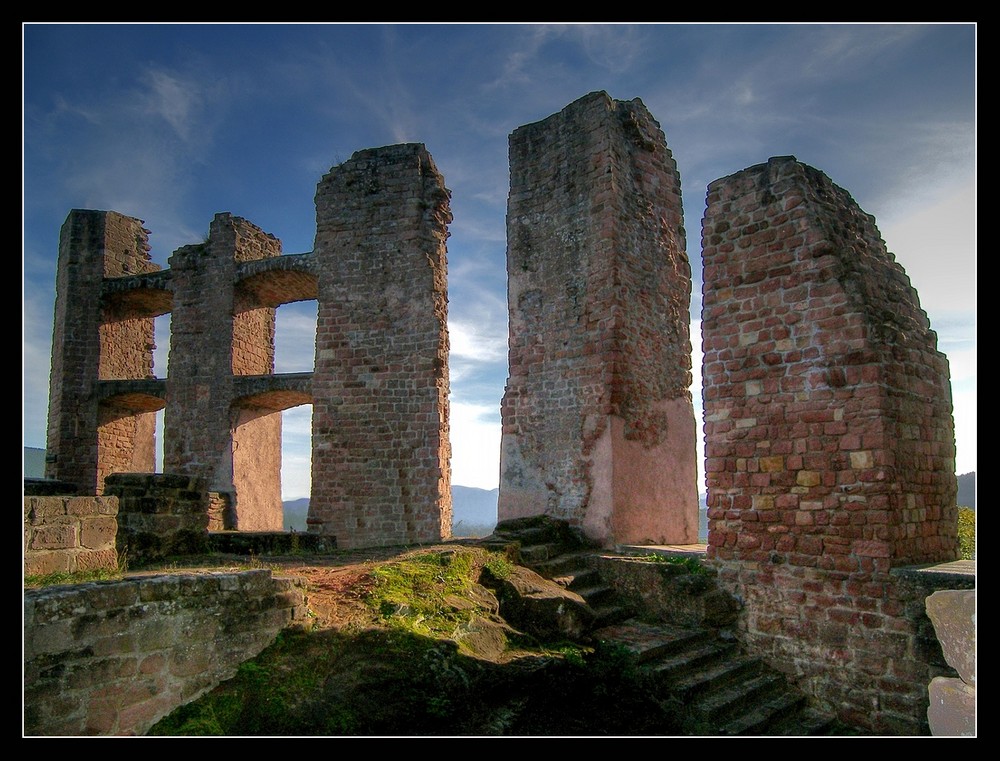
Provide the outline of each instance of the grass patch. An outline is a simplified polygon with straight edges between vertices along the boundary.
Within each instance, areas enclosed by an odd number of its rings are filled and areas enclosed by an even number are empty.
[[[476,553],[470,551],[423,552],[400,561],[381,565],[373,570],[363,600],[387,625],[423,636],[448,638],[461,626],[468,623],[475,611],[475,606],[457,608],[454,601],[465,597],[472,588],[484,559]]]
[[[708,569],[704,566],[700,558],[693,556],[665,555],[657,553],[653,553],[647,555],[637,556],[637,559],[644,562],[666,564],[684,568],[688,573],[697,574],[705,574],[709,573]]]
[[[40,575],[30,575],[24,577],[24,588],[36,588],[61,585],[86,583],[97,581],[120,580],[124,574],[124,570],[114,569],[95,569],[86,571],[70,572],[56,572]]]

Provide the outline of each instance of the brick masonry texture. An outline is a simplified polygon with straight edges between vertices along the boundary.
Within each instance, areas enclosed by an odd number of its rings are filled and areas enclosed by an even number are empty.
[[[282,629],[306,625],[307,615],[302,581],[272,577],[270,570],[240,572],[166,575],[29,590],[24,593],[24,731],[26,735],[141,735],[166,714],[234,675],[239,664],[264,650]]]
[[[957,557],[955,450],[948,366],[906,275],[885,247],[872,218],[824,174],[789,157],[779,157],[710,184],[703,226],[703,388],[709,516],[709,556],[719,568],[721,582],[745,604],[741,623],[746,641],[793,672],[821,698],[850,718],[876,730],[898,731],[926,726],[926,686],[933,674],[915,654],[917,631],[899,615],[908,601],[889,571],[909,564],[949,561]]]
[[[326,176],[318,187],[316,252],[283,256],[280,240],[230,212],[215,215],[205,241],[175,250],[165,271],[149,261],[148,233],[141,221],[114,212],[73,210],[61,231],[55,313],[46,476],[74,485],[79,493],[103,494],[109,474],[153,472],[155,468],[155,411],[164,409],[164,472],[196,479],[205,498],[200,510],[210,530],[281,531],[281,410],[313,403],[313,487],[309,531],[337,536],[341,547],[372,546],[436,541],[451,535],[446,243],[450,195],[424,146],[410,144],[362,151]],[[301,299],[318,301],[316,372],[274,375],[275,308]],[[169,312],[172,318],[167,379],[152,377],[153,319]],[[172,508],[157,516],[130,508],[126,534],[145,520],[176,535]]]
[[[164,436],[164,471],[201,477],[212,491],[231,493],[236,512],[232,528],[261,531],[282,529],[280,486],[281,442],[281,410],[262,409],[252,402],[235,397],[235,376],[273,374],[274,367],[275,308],[254,300],[253,292],[240,287],[239,264],[281,256],[281,242],[247,221],[229,214],[216,214],[205,243],[179,248],[169,259],[174,297]]]
[[[227,500],[217,507],[218,493],[206,494],[202,478],[172,474],[116,473],[106,478],[106,494],[115,498],[118,506],[118,531],[115,543],[118,553],[129,562],[157,560],[170,556],[208,552],[207,530],[223,530],[225,523],[224,511],[230,507]]]
[[[601,91],[585,96],[546,120],[518,128],[510,137],[511,184],[508,207],[509,376],[502,404],[500,520],[542,513],[565,519],[599,543],[694,543],[698,536],[694,414],[690,395],[691,371],[689,327],[690,267],[686,256],[679,175],[662,131],[640,100],[616,101]]]
[[[446,241],[451,217],[449,192],[423,144],[408,144],[358,152],[321,179],[316,195],[317,229],[314,252],[319,281],[316,362],[313,377],[313,426],[312,491],[308,524],[309,531],[336,535],[339,547],[373,546],[435,541],[451,535],[451,523]]]
[[[24,501],[24,532],[23,551],[25,576],[96,570],[100,569],[115,570],[118,566],[116,547],[118,501],[116,497],[70,496],[25,496]]]
[[[112,212],[75,210],[70,213],[60,235],[52,350],[47,445],[47,476],[76,484],[81,493],[101,494],[105,475],[118,470],[153,471],[155,418],[151,411],[130,409],[126,401],[113,397],[98,400],[98,383],[109,380],[152,377],[153,320],[126,299],[100,298],[104,279],[155,271],[159,267],[150,261],[148,235],[140,220]]]

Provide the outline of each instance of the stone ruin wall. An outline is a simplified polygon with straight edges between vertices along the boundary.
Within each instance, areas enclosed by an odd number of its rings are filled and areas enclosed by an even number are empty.
[[[57,460],[48,464],[46,474],[78,485],[81,493],[102,494],[104,476],[117,470],[153,470],[155,461],[154,439],[155,414],[131,409],[123,400],[105,399],[98,403],[98,382],[126,378],[144,378],[152,375],[153,320],[126,300],[100,299],[104,279],[159,270],[149,257],[148,233],[139,220],[112,212],[72,211],[61,231],[57,278],[46,457]]]
[[[206,242],[180,248],[169,259],[175,305],[171,314],[171,347],[168,370],[167,403],[170,414],[164,418],[164,471],[203,478],[210,490],[232,494],[229,527],[261,531],[281,531],[283,526],[280,489],[281,443],[281,413],[238,398],[235,383],[237,376],[273,374],[274,366],[275,305],[261,305],[239,286],[239,264],[281,256],[281,242],[247,221],[229,214],[217,214],[212,222]]]
[[[160,719],[235,675],[240,664],[264,651],[282,630],[304,628],[309,624],[304,578],[272,576],[271,570],[135,576],[111,583],[90,583],[25,590],[23,601],[24,653],[23,734],[30,736],[76,736],[143,735]]]
[[[446,257],[449,194],[423,146],[407,145],[360,152],[325,176],[318,187],[315,252],[282,256],[279,241],[233,215],[217,215],[206,242],[176,251],[166,272],[151,264],[142,222],[111,212],[72,211],[61,237],[53,349],[48,474],[99,494],[109,472],[152,469],[152,412],[166,405],[165,466],[206,480],[238,529],[251,525],[253,490],[273,505],[280,459],[280,409],[313,402],[313,489],[310,531],[337,535],[342,547],[436,541],[450,533]],[[927,591],[901,567],[957,557],[955,454],[948,365],[904,272],[886,250],[873,220],[821,172],[782,156],[711,184],[703,226],[703,391],[710,529],[708,553],[723,587],[743,603],[738,623],[742,640],[847,720],[878,732],[910,734],[926,729],[926,685],[938,672],[922,608]],[[592,93],[543,121],[512,133],[508,237],[510,375],[502,404],[500,519],[545,513],[567,520],[603,544],[697,542],[695,434],[690,394],[689,271],[678,173],[659,126],[642,105]],[[319,302],[315,373],[273,375],[274,308],[302,298]],[[151,379],[152,317],[171,311],[174,343],[168,380]]]
[[[216,214],[205,242],[178,248],[163,271],[149,261],[148,232],[138,220],[114,212],[73,210],[61,233],[53,341],[46,476],[73,484],[82,493],[104,494],[104,479],[113,472],[152,473],[155,468],[155,412],[164,408],[164,471],[203,482],[209,526],[247,531],[281,531],[281,410],[313,402],[313,489],[309,529],[315,533],[337,532],[339,546],[370,546],[441,541],[451,530],[446,243],[450,196],[423,145],[411,144],[362,151],[325,177],[318,190],[316,252],[282,256],[281,242],[248,221],[228,213]],[[315,372],[274,375],[275,309],[281,304],[309,299],[319,302]],[[153,378],[153,319],[171,314],[171,348],[166,379]]]
[[[317,192],[317,226],[315,253],[319,285],[316,364],[313,376],[313,483],[308,522],[310,530],[337,535],[339,546],[375,546],[440,540],[451,535],[451,511],[446,241],[451,220],[450,195],[428,151],[420,144],[408,144],[359,152],[321,179]]]
[[[742,639],[796,676],[802,685],[854,722],[881,731],[911,730],[926,708],[926,695],[912,691],[931,679],[918,634],[903,614],[910,601],[891,572],[904,565],[954,560],[957,556],[955,453],[948,366],[905,273],[886,250],[872,219],[822,173],[789,157],[778,157],[711,184],[703,225],[704,286],[702,324],[706,467],[709,495],[709,559],[718,567],[722,584],[743,602]]]
[[[698,540],[696,433],[691,395],[690,267],[686,256],[679,175],[661,129],[640,101],[615,101],[602,92],[590,94],[543,121],[518,128],[510,137],[511,186],[508,207],[509,376],[502,404],[500,520],[544,513],[566,520],[600,543],[694,543]]]

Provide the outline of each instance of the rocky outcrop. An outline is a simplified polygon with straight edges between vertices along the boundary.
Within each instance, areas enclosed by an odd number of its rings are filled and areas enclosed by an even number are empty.
[[[543,640],[557,639],[561,637],[580,639],[589,631],[596,617],[595,613],[581,596],[525,567],[515,566],[503,579],[484,569],[480,582],[493,589],[499,602],[501,615],[512,625],[526,633]]]

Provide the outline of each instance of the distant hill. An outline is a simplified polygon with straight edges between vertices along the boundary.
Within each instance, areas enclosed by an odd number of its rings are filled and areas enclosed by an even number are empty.
[[[958,475],[958,484],[957,505],[969,507],[974,510],[976,507],[976,476],[975,472]]]
[[[485,536],[491,534],[497,523],[497,510],[499,489],[486,490],[472,487],[452,485],[453,513],[453,533],[457,536]]]
[[[498,489],[486,490],[478,488],[455,485],[452,489],[453,507],[453,531],[455,536],[485,536],[492,532],[497,522],[497,511]],[[309,498],[301,498],[294,500],[283,502],[284,514],[284,530],[306,531],[306,521],[309,505]]]
[[[285,531],[305,532],[307,529],[306,522],[309,505],[309,498],[300,498],[293,500],[283,502],[283,527]]]

